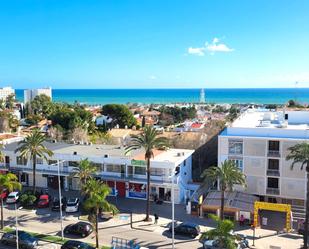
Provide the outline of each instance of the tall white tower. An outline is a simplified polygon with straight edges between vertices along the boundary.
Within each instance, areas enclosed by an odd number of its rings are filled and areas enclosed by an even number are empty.
[[[205,103],[206,102],[205,99],[205,93],[203,87],[200,91],[200,103]]]

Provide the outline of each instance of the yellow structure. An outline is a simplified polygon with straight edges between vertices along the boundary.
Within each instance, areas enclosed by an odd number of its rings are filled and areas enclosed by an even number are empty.
[[[253,225],[254,227],[258,227],[259,226],[258,217],[258,211],[261,210],[267,210],[281,212],[285,212],[286,214],[286,230],[287,232],[290,231],[291,227],[291,205],[287,204],[278,204],[274,203],[262,202],[256,201],[254,204],[254,221]]]

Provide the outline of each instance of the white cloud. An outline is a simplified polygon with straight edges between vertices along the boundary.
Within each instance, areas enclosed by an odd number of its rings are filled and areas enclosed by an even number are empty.
[[[205,55],[204,51],[205,49],[204,47],[198,48],[189,47],[188,49],[188,53],[194,55],[200,56],[204,56]]]
[[[215,37],[212,41],[211,43],[205,42],[205,43],[204,47],[199,47],[195,48],[191,47],[188,48],[188,53],[193,55],[204,56],[206,51],[207,52],[211,54],[213,54],[219,52],[230,52],[234,51],[234,49],[229,47],[225,44],[221,42],[220,43],[220,39]]]
[[[149,78],[151,80],[156,80],[158,78],[154,75],[150,75]]]

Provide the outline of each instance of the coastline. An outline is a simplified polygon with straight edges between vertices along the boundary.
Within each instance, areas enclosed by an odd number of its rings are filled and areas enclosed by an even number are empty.
[[[126,104],[130,103],[149,104],[190,104],[199,103],[200,88],[196,88],[194,89],[52,89],[54,103],[55,102],[62,102],[73,103],[77,101],[82,104],[93,105],[103,105],[109,103]],[[207,104],[215,103],[216,104],[285,104],[288,100],[293,99],[303,103],[309,103],[309,88],[238,88],[234,89],[230,88],[211,88],[209,89],[205,88],[205,96]],[[23,89],[16,89],[16,97],[19,101],[23,101]]]

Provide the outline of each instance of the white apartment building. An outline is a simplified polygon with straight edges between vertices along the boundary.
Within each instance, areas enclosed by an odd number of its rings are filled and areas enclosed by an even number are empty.
[[[36,183],[38,187],[49,187],[57,189],[58,185],[57,169],[58,162],[60,166],[61,182],[61,186],[66,190],[79,190],[79,178],[73,175],[80,160],[87,158],[96,165],[98,170],[95,177],[104,181],[113,189],[112,194],[122,197],[142,199],[146,199],[146,164],[144,158],[144,152],[140,150],[133,151],[130,155],[125,155],[125,147],[112,145],[82,145],[46,142],[45,146],[53,151],[54,155],[47,161],[37,158],[37,166]],[[172,180],[170,176],[175,172],[179,172],[174,180],[175,194],[175,202],[178,203],[184,202],[194,192],[198,186],[191,183],[192,179],[192,158],[193,150],[175,149],[170,149],[166,151],[159,150],[154,152],[154,157],[151,161],[151,197],[155,196],[166,201],[170,201],[172,184]],[[5,155],[5,163],[1,163],[2,170],[8,170],[18,175],[20,181],[24,185],[31,186],[33,181],[32,172],[32,163],[14,152],[17,147],[17,143],[12,143],[6,145],[3,151]]]
[[[246,176],[247,180],[247,186],[246,191],[251,194],[258,195],[262,201],[292,204],[291,205],[296,208],[300,208],[304,207],[304,201],[306,197],[306,174],[304,170],[300,170],[300,165],[296,164],[292,171],[291,166],[292,162],[285,159],[289,152],[288,148],[302,142],[307,142],[309,137],[309,111],[273,111],[249,109],[237,119],[219,135],[218,144],[218,161],[219,165],[226,159],[234,160],[238,166]]]
[[[31,101],[37,96],[43,94],[49,96],[52,100],[52,89],[49,87],[45,88],[31,89],[25,89],[24,92],[24,101],[25,105],[26,103]]]
[[[15,90],[13,88],[9,87],[2,87],[4,88],[0,88],[0,98],[1,100],[5,100],[9,95],[14,94],[15,94]]]

